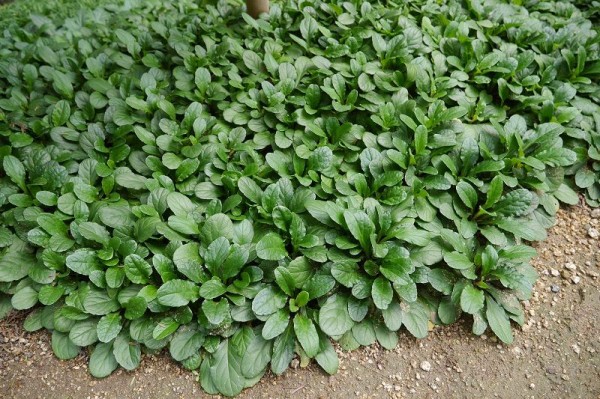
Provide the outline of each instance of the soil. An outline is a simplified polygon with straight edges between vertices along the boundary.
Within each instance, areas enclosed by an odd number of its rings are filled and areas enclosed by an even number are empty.
[[[573,207],[559,212],[557,224],[549,233],[548,241],[537,245],[538,257],[533,261],[540,275],[533,298],[525,304],[528,315],[525,326],[516,332],[514,343],[508,347],[489,334],[477,338],[470,333],[470,323],[466,319],[453,326],[435,328],[428,338],[419,341],[401,333],[399,346],[391,352],[375,346],[340,354],[340,372],[334,376],[328,376],[313,365],[289,370],[280,377],[268,375],[258,384],[242,393],[239,398],[472,398],[600,398],[600,337],[597,326],[600,306],[600,241],[597,236],[600,229],[600,210],[592,211],[585,207]],[[22,315],[15,314],[0,322],[0,398],[23,399],[77,399],[108,398],[133,399],[202,398],[210,396],[203,393],[196,380],[198,374],[190,373],[168,359],[167,355],[145,356],[139,369],[132,372],[120,370],[104,380],[93,379],[87,372],[85,354],[71,361],[61,361],[52,356],[48,332],[27,333],[21,328]]]

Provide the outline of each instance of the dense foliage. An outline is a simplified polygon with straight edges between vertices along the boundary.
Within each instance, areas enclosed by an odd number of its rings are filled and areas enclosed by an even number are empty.
[[[490,329],[505,343],[512,342],[511,322],[524,323],[521,301],[528,299],[537,275],[528,262],[536,253],[527,243],[544,239],[560,203],[577,204],[579,190],[592,207],[600,202],[600,40],[596,2],[581,10],[565,1],[413,0],[390,2],[274,2],[270,14],[256,21],[243,14],[239,3],[202,6],[191,0],[172,1],[144,0],[79,12],[70,19],[59,19],[61,8],[33,16],[27,24],[10,23],[0,36],[0,318],[12,310],[34,309],[25,320],[26,330],[51,329],[53,350],[60,359],[70,359],[90,346],[90,373],[106,377],[120,365],[129,370],[138,366],[142,353],[166,349],[189,369],[199,369],[205,391],[233,395],[257,382],[267,369],[281,375],[297,353],[303,364],[313,357],[329,374],[337,370],[338,360],[330,338],[347,350],[376,342],[387,348],[395,347],[401,327],[421,339],[434,324],[449,324],[464,316],[472,321],[475,335]]]

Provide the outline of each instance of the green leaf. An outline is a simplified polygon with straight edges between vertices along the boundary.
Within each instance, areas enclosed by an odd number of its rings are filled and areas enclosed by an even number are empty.
[[[459,270],[463,270],[471,268],[473,266],[473,262],[466,255],[453,251],[455,252],[446,253],[444,256],[444,260],[451,268]]]
[[[360,345],[368,346],[373,344],[376,340],[376,335],[375,330],[372,323],[370,319],[366,319],[360,323],[354,325],[352,329],[353,336]]]
[[[373,223],[364,212],[357,212],[345,211],[343,215],[347,226],[353,237],[358,240],[361,246],[365,252],[370,253],[371,249],[371,243],[370,238],[375,229]]]
[[[199,255],[199,245],[196,243],[190,243],[183,245],[176,249],[173,255],[173,261],[178,271],[192,281],[197,283],[201,282],[203,273],[202,260]]]
[[[65,74],[57,70],[53,70],[52,72],[53,86],[54,90],[59,94],[65,97],[69,98],[73,98],[73,86],[71,81],[69,77]]]
[[[267,316],[272,314],[284,307],[287,299],[280,291],[270,286],[268,286],[260,291],[252,301],[252,309],[255,314],[259,316]]]
[[[279,235],[275,233],[268,233],[257,243],[256,247],[256,251],[257,255],[260,259],[276,261],[283,259],[287,256],[287,252],[285,248],[285,244]]]
[[[312,170],[323,172],[328,170],[332,166],[333,158],[333,153],[329,147],[317,147],[312,153],[309,158],[308,167]]]
[[[248,177],[244,176],[238,180],[238,187],[241,193],[252,202],[257,204],[261,203],[261,199],[263,194],[263,192],[255,181]]]
[[[226,288],[224,284],[220,281],[216,279],[212,279],[202,284],[199,290],[199,296],[205,299],[213,299],[218,297],[222,295],[226,292]]]
[[[95,347],[90,357],[89,366],[89,370],[91,375],[97,378],[103,378],[109,375],[118,367],[118,363],[113,354],[113,347],[112,343],[98,343]]]
[[[460,298],[460,303],[462,310],[470,314],[474,314],[478,312],[483,309],[484,303],[484,293],[470,284],[467,284],[463,289]]]
[[[161,340],[171,335],[177,330],[180,325],[178,322],[171,317],[165,317],[157,324],[152,332],[152,337],[156,340]]]
[[[152,266],[140,256],[136,254],[131,254],[126,257],[124,261],[124,266],[125,273],[128,279],[132,282],[138,284],[143,284],[147,283],[149,278],[152,273]]]
[[[260,57],[254,52],[250,50],[247,50],[243,52],[243,59],[244,63],[251,71],[255,73],[260,72],[262,64],[262,61]]]
[[[285,331],[274,340],[272,357],[271,360],[271,371],[276,375],[282,374],[288,367],[294,355],[294,350],[295,342],[293,328],[290,323]]]
[[[497,304],[490,296],[486,296],[486,317],[491,329],[502,342],[509,344],[513,342],[513,336],[510,324],[510,321],[504,309]]]
[[[386,279],[380,276],[373,282],[371,293],[375,306],[379,309],[387,309],[392,300],[393,296],[393,291],[390,282]]]
[[[406,304],[402,309],[402,323],[407,329],[411,334],[417,338],[423,338],[427,336],[428,331],[428,327],[429,317],[427,313],[422,306],[415,302],[416,303]]]
[[[6,252],[2,255],[0,255],[0,282],[9,282],[21,280],[23,278],[28,275],[31,266],[35,264],[35,258],[32,254],[28,252],[23,242],[18,239],[14,244],[10,246]]]
[[[579,201],[579,197],[577,193],[572,189],[565,184],[561,184],[558,189],[553,192],[554,196],[560,201],[566,204],[571,205],[576,205]]]
[[[93,344],[98,341],[97,330],[98,319],[92,319],[90,320],[84,320],[76,323],[71,329],[69,333],[69,337],[72,342],[76,345],[81,347],[85,347]]]
[[[177,279],[173,279],[168,281],[159,287],[157,294],[157,301],[162,305],[172,307],[178,307],[185,306],[191,302],[196,301],[199,297],[199,290],[197,285],[190,281]]]
[[[382,314],[384,321],[385,326],[391,331],[397,331],[401,328],[402,322],[402,312],[399,303],[394,299],[390,304],[386,310],[382,310]]]
[[[73,359],[78,355],[80,351],[80,347],[73,343],[70,339],[68,334],[57,331],[52,331],[52,341],[51,345],[54,353],[59,359],[64,360]]]
[[[331,342],[327,339],[322,339],[321,342],[319,352],[315,357],[317,362],[328,374],[332,375],[337,373],[339,365],[339,360],[336,352]]]
[[[462,202],[470,209],[474,209],[478,201],[478,196],[477,192],[470,184],[465,181],[460,181],[456,187],[457,193]]]
[[[319,325],[322,331],[331,336],[340,336],[350,330],[354,324],[348,312],[348,301],[344,296],[338,295],[330,296],[321,308],[319,312]]]
[[[398,337],[397,333],[389,330],[385,326],[379,325],[375,325],[375,331],[377,340],[382,347],[389,350],[394,350],[398,343]]]
[[[182,361],[199,352],[200,349],[205,340],[205,336],[200,332],[190,328],[182,327],[173,335],[169,345],[169,351],[172,357],[177,361]]]
[[[215,388],[222,394],[226,396],[235,396],[241,392],[246,385],[246,380],[241,372],[241,358],[236,352],[230,340],[224,339],[212,356],[210,371]]]
[[[578,187],[583,188],[589,188],[599,179],[596,172],[586,168],[583,168],[578,170],[575,176],[575,182]]]
[[[228,300],[222,297],[221,300],[217,302],[208,300],[203,301],[201,306],[204,314],[210,323],[217,325],[224,321],[230,314]]]
[[[139,366],[141,358],[141,349],[139,343],[132,341],[128,334],[122,333],[115,340],[113,346],[113,353],[114,357],[120,366],[127,370],[133,370]]]
[[[24,167],[21,161],[17,158],[11,155],[6,155],[3,160],[3,169],[6,175],[16,184],[24,191],[26,191],[25,180],[26,176],[26,172]]]
[[[52,122],[55,126],[59,126],[65,124],[68,120],[70,116],[71,112],[70,106],[68,102],[64,100],[60,100],[54,105],[54,109],[52,113]]]
[[[440,268],[431,269],[428,275],[428,280],[432,287],[436,290],[440,292],[445,295],[449,295],[452,291],[456,278],[455,274],[448,270]]]
[[[116,298],[111,298],[106,292],[98,290],[91,290],[85,297],[83,304],[85,311],[93,315],[97,315],[102,316],[112,312],[115,312],[121,308]]]
[[[21,288],[15,292],[11,299],[11,304],[14,309],[18,310],[22,310],[29,309],[36,305],[38,301],[38,292],[31,287],[27,286]]]
[[[520,219],[504,218],[497,221],[497,226],[501,229],[507,231],[519,237],[529,241],[543,241],[547,236],[545,229],[538,223],[530,219],[529,220],[521,218]]]
[[[447,296],[443,297],[438,306],[437,312],[439,318],[443,324],[450,324],[456,321],[459,315],[458,310],[458,306],[452,302],[451,297]]]
[[[98,269],[99,267],[95,251],[88,249],[79,249],[67,256],[66,261],[66,266],[70,269],[79,274],[89,276],[91,272]]]
[[[143,316],[146,310],[148,305],[146,299],[139,297],[134,297],[129,299],[125,305],[125,318],[129,320],[134,320],[139,318]]]
[[[524,215],[530,209],[533,199],[533,194],[529,190],[523,189],[518,189],[510,192],[505,195],[494,205],[493,210],[498,213],[507,216],[515,216],[513,217]]]
[[[223,214],[216,214],[209,217],[206,221],[201,230],[200,239],[205,243],[211,243],[221,237],[223,237],[232,241],[234,228],[231,219],[227,215]]]
[[[488,208],[496,203],[500,198],[502,194],[503,190],[503,182],[501,176],[495,176],[490,183],[486,196],[486,201],[483,207]]]
[[[105,227],[93,222],[84,222],[79,225],[79,233],[85,238],[92,241],[99,243],[103,245],[107,245],[110,238],[109,234]]]
[[[262,331],[263,339],[270,340],[278,336],[283,333],[288,326],[290,317],[288,311],[284,309],[281,309],[268,317],[263,327]]]
[[[313,358],[319,351],[319,337],[315,326],[312,320],[301,314],[297,314],[294,318],[294,331],[297,339],[308,357]]]
[[[121,315],[117,313],[112,313],[104,316],[98,321],[97,326],[97,336],[100,341],[106,343],[110,342],[117,337],[122,328],[122,324]]]
[[[254,336],[247,347],[242,360],[241,370],[243,375],[247,378],[252,379],[262,375],[271,359],[271,354],[273,341],[264,339],[261,334],[259,334]]]

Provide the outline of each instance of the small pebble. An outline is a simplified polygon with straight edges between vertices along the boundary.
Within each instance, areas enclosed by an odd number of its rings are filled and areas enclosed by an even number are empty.
[[[600,232],[595,228],[591,228],[588,230],[588,234],[592,239],[596,239],[600,237]]]
[[[571,277],[571,282],[574,284],[578,284],[581,280],[581,278],[580,277],[575,275]]]
[[[555,277],[557,277],[561,274],[560,273],[559,271],[555,269],[551,269],[550,272],[551,275]]]
[[[571,270],[571,271],[575,271],[577,269],[576,265],[572,262],[569,262],[565,264],[565,268]]]
[[[560,291],[560,287],[557,285],[553,284],[552,286],[551,284],[551,291],[554,293],[558,293]]]
[[[294,369],[297,369],[299,367],[300,363],[300,361],[296,358],[294,358],[291,362],[290,366]]]
[[[420,368],[424,371],[429,372],[431,370],[432,366],[431,366],[430,362],[426,361],[424,361],[420,363]]]

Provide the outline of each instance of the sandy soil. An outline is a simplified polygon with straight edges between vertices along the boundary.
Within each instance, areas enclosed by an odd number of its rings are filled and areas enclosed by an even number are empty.
[[[539,256],[533,261],[541,276],[534,297],[526,304],[528,315],[525,327],[516,333],[515,343],[510,346],[503,345],[490,335],[479,337],[471,335],[468,319],[451,327],[438,327],[426,339],[418,341],[402,333],[399,346],[391,352],[375,346],[341,354],[340,372],[334,376],[327,376],[316,367],[290,369],[281,377],[267,376],[259,384],[243,393],[240,398],[483,398],[600,398],[600,337],[598,330],[600,303],[600,241],[597,234],[600,229],[600,209],[593,212],[586,207],[574,207],[560,212],[557,225],[550,231],[548,240],[538,246]],[[48,332],[28,334],[19,326],[23,315],[14,315],[0,322],[0,398],[39,399],[137,398],[150,399],[211,397],[204,394],[196,381],[197,375],[184,370],[164,356],[145,356],[141,367],[132,373],[121,370],[104,380],[96,380],[87,373],[84,355],[67,362],[57,360],[51,353]]]

